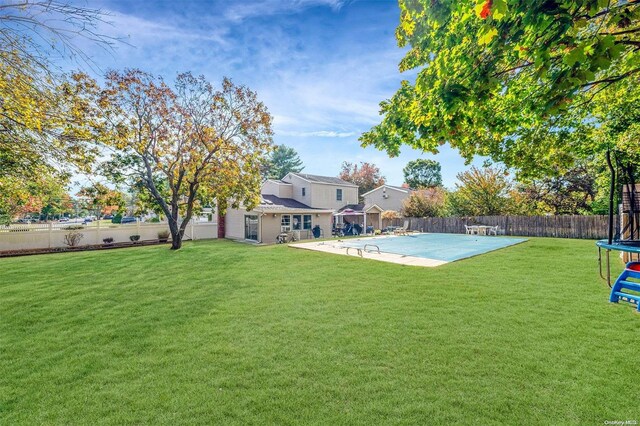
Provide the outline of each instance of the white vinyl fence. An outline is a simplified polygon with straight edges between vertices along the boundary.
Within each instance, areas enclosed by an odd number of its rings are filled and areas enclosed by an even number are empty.
[[[72,232],[82,233],[82,238],[79,242],[78,246],[94,245],[103,244],[103,238],[113,238],[113,243],[130,242],[130,235],[140,235],[140,241],[148,241],[157,240],[159,232],[169,230],[167,223],[154,223],[108,224],[95,222],[87,225],[69,223],[23,224],[4,226],[0,226],[0,251],[15,250],[24,250],[69,247],[65,242],[65,236]],[[191,221],[185,231],[184,240],[217,239],[217,222],[197,222]],[[80,227],[83,229],[68,229],[71,227]]]

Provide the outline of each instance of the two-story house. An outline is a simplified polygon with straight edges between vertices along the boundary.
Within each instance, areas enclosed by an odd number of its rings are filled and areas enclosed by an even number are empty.
[[[261,187],[261,203],[252,210],[241,209],[228,209],[225,218],[225,236],[232,239],[249,240],[264,243],[275,243],[279,235],[292,232],[296,239],[313,238],[313,230],[317,225],[324,236],[331,236],[333,213],[347,204],[358,203],[358,187],[338,178],[296,173],[290,173],[280,180],[266,180]]]

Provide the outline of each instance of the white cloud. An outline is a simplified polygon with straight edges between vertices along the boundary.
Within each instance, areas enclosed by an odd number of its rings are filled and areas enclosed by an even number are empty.
[[[334,138],[343,138],[350,137],[354,136],[358,134],[357,132],[348,132],[326,131],[314,131],[308,132],[286,131],[281,131],[276,133],[281,136],[298,137],[311,137]]]
[[[225,18],[233,22],[240,22],[253,17],[262,16],[267,16],[279,14],[289,14],[296,13],[308,8],[318,6],[327,6],[336,11],[340,10],[348,1],[346,0],[260,0],[251,2],[239,2],[231,5],[224,13]]]

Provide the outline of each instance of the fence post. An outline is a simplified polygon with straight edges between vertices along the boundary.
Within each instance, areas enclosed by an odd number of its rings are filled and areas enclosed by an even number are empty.
[[[140,222],[139,218],[136,218],[136,234],[139,235],[140,235]]]
[[[191,230],[191,238],[194,242],[196,239],[196,237],[194,231],[194,218],[191,218],[191,224],[190,222]]]
[[[52,231],[53,225],[52,227],[52,222],[49,222],[48,225],[48,248],[51,248],[52,244]]]
[[[101,238],[100,223],[100,219],[98,219],[97,222],[97,230],[96,234],[97,238],[96,240],[96,244],[100,244]]]

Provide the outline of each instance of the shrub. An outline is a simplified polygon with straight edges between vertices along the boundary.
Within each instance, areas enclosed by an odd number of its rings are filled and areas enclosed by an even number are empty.
[[[80,225],[72,225],[61,228],[64,230],[79,230],[84,229],[84,226]]]
[[[148,222],[153,223],[159,223],[160,221],[161,220],[157,217],[155,217],[151,218]]]
[[[83,234],[81,233],[72,231],[65,235],[64,240],[65,244],[69,246],[70,247],[76,247],[79,243],[82,238],[83,238]]]
[[[413,192],[408,199],[405,200],[403,207],[404,216],[409,217],[436,217],[443,216],[446,211],[446,191],[440,187],[434,187]]]
[[[116,224],[120,224],[123,216],[121,213],[117,213],[112,219],[112,223]]]
[[[104,244],[109,244],[113,243],[114,239],[111,237],[106,237],[108,238],[104,238],[103,241]]]
[[[167,241],[169,237],[170,233],[168,230],[165,230],[158,232],[158,239],[162,241]]]
[[[401,218],[401,215],[397,212],[393,210],[387,210],[382,212],[381,217],[384,220],[390,220],[398,218]]]
[[[129,237],[132,242],[136,242],[139,241],[140,237],[140,235],[132,235]]]

